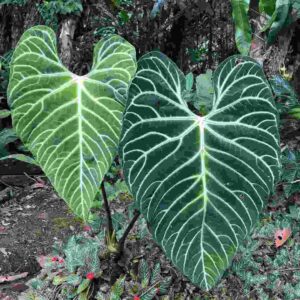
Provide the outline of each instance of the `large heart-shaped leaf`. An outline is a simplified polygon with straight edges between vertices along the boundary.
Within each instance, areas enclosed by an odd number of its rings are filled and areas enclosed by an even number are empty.
[[[224,61],[214,73],[213,82],[215,91],[212,110],[204,117],[197,116],[190,111],[182,99],[182,92],[185,86],[185,79],[182,73],[173,62],[159,52],[153,52],[144,56],[138,63],[138,70],[129,90],[128,100],[124,115],[121,139],[121,150],[126,181],[137,202],[138,207],[149,223],[154,237],[174,264],[194,283],[205,289],[212,287],[230,264],[240,242],[252,229],[255,224],[268,196],[273,190],[279,175],[279,141],[277,113],[270,89],[260,66],[252,59],[240,56],[234,56]]]
[[[49,28],[44,26],[37,26],[31,28],[23,34],[13,55],[8,92],[10,106],[12,110],[13,125],[18,135],[33,155],[48,177],[59,194],[69,205],[74,212],[83,218],[87,220],[89,211],[103,177],[109,168],[117,149],[121,127],[121,121],[127,94],[128,86],[136,70],[135,51],[134,47],[116,34],[103,39],[95,45],[92,70],[86,76],[78,76],[72,73],[64,67],[58,58],[55,33]]]

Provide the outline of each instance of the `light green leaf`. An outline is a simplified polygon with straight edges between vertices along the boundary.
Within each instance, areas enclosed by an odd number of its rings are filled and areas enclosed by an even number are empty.
[[[19,160],[30,164],[35,164],[33,165],[39,166],[39,164],[32,158],[26,155],[22,154],[10,154],[12,155],[8,155],[4,157],[1,157],[0,160],[13,159]]]
[[[276,2],[276,0],[259,0],[259,12],[261,13],[265,13],[270,16],[272,16],[275,10]]]
[[[52,283],[52,284],[56,286],[60,285],[65,282],[67,281],[67,276],[62,276],[58,275],[54,277]]]
[[[261,68],[255,60],[241,56],[230,57],[219,66],[213,76],[214,96],[212,110],[204,117],[199,117],[190,111],[181,96],[185,85],[185,77],[175,64],[160,52],[151,52],[140,59],[137,73],[130,87],[127,105],[125,110],[120,148],[126,181],[141,212],[150,226],[154,238],[175,266],[195,284],[204,289],[209,289],[219,280],[225,270],[230,264],[238,246],[245,236],[251,232],[268,197],[274,191],[274,183],[278,180],[280,166],[278,120],[277,112],[270,88]]]
[[[207,70],[205,74],[202,74],[196,77],[196,94],[194,98],[193,99],[193,103],[194,107],[199,111],[202,106],[204,106],[208,112],[211,109],[213,100],[213,96],[214,92],[212,81],[212,70]]]
[[[84,279],[78,287],[77,290],[77,294],[81,294],[83,292],[87,290],[91,283],[91,281],[87,279]]]
[[[285,27],[289,24],[290,20],[290,15],[289,17],[290,10],[292,6],[290,0],[277,0],[276,3],[276,8],[274,13],[272,17],[273,21],[267,38],[268,43],[274,43],[275,40],[279,32]]]
[[[139,264],[139,267],[138,272],[139,278],[141,282],[142,288],[144,288],[148,286],[150,278],[150,273],[148,264],[146,260],[144,259],[142,259]]]
[[[296,107],[292,109],[289,111],[289,114],[293,116],[295,118],[300,119],[300,107]]]
[[[109,168],[117,150],[121,126],[122,114],[126,100],[128,86],[136,70],[135,55],[135,50],[127,41],[116,35],[111,35],[104,38],[95,45],[92,70],[84,76],[79,76],[72,73],[63,66],[58,58],[55,33],[49,28],[45,26],[37,26],[31,28],[24,33],[13,55],[8,92],[10,106],[12,110],[13,125],[18,135],[37,161],[59,194],[77,215],[87,220],[89,211],[104,175]]]
[[[252,33],[248,15],[250,0],[231,0],[232,10],[232,14],[235,26],[235,38],[236,44],[238,49],[241,54],[246,55],[249,53],[251,44],[251,37]]]
[[[194,77],[192,72],[188,73],[185,77],[186,77],[186,90],[190,92],[191,91],[192,91],[194,81]]]
[[[0,119],[5,118],[9,116],[11,115],[9,114],[11,114],[9,110],[0,110]]]
[[[122,295],[124,291],[124,287],[126,275],[123,275],[119,277],[111,288],[110,300],[120,300]]]

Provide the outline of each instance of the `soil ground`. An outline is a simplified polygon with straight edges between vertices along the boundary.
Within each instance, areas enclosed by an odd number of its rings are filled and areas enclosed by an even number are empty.
[[[36,184],[35,178],[23,175],[10,175],[8,176],[0,176],[0,184],[6,186],[0,193],[0,275],[19,274],[19,273],[28,272],[28,276],[22,280],[0,285],[0,299],[4,299],[4,295],[10,295],[13,299],[27,287],[23,284],[39,272],[40,268],[36,258],[41,255],[45,255],[50,253],[55,242],[60,243],[64,241],[71,235],[79,231],[82,225],[79,220],[74,217],[65,204],[55,193],[49,184]]]

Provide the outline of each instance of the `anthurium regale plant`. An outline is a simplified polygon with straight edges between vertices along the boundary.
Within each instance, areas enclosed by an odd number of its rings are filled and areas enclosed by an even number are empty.
[[[62,65],[57,54],[56,35],[51,29],[45,26],[37,26],[31,28],[24,33],[15,50],[12,58],[8,91],[8,99],[12,114],[13,125],[17,134],[32,153],[35,159],[48,177],[56,190],[76,214],[87,220],[90,208],[104,176],[111,164],[117,151],[121,127],[122,114],[126,100],[128,86],[136,70],[135,48],[119,36],[114,35],[104,38],[96,44],[94,51],[93,64],[91,71],[83,77],[73,74]]]
[[[278,180],[280,167],[277,111],[273,99],[271,91],[260,66],[252,59],[242,56],[234,56],[227,59],[218,67],[213,76],[214,96],[211,112],[204,116],[196,115],[189,110],[182,96],[186,78],[173,62],[160,52],[151,52],[142,57],[138,63],[138,69],[130,88],[123,121],[123,129],[121,139],[121,152],[125,178],[141,212],[149,224],[154,238],[174,264],[195,284],[206,290],[212,287],[230,264],[238,246],[245,236],[251,232],[268,197],[274,191],[274,183]]]

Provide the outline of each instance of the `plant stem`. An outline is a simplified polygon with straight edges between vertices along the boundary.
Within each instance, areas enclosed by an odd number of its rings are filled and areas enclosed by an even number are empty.
[[[133,227],[135,223],[140,215],[140,213],[139,211],[135,209],[134,211],[134,215],[128,226],[125,231],[123,235],[119,241],[119,251],[118,255],[117,255],[115,260],[118,260],[123,252],[125,243],[125,241],[129,233]]]
[[[109,236],[110,237],[112,236],[113,232],[113,227],[111,213],[108,202],[107,197],[106,190],[105,192],[104,179],[101,184],[101,188],[102,194],[103,199],[106,212],[107,218],[107,228]]]

